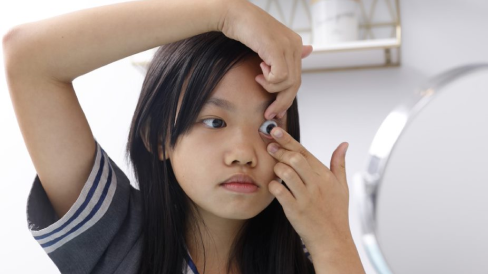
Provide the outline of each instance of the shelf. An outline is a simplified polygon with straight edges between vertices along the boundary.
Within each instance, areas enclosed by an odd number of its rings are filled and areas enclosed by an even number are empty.
[[[155,47],[155,48],[150,49],[133,55],[129,57],[131,64],[144,75],[146,74],[149,64],[158,48],[159,47]]]
[[[323,46],[313,46],[313,51],[309,56],[302,60],[302,72],[318,72],[373,68],[390,67],[400,66],[400,50],[401,42],[397,39],[377,39],[375,40],[369,40],[359,41]]]
[[[396,48],[400,47],[399,40],[392,38],[390,39],[383,39],[367,40],[350,42],[346,42],[338,44],[317,46],[313,46],[314,48],[314,52],[330,52],[345,51],[360,50],[379,49],[392,48]]]
[[[401,30],[399,0],[357,0],[361,11],[359,22],[359,28],[360,40],[327,45],[314,45],[311,25],[310,0],[249,0],[254,4],[262,8],[279,21],[301,35],[304,44],[312,44],[313,52],[307,57],[302,60],[302,72],[306,73],[359,69],[397,67],[401,64]],[[145,75],[147,65],[157,49],[156,48],[131,56],[131,63]]]
[[[307,57],[302,60],[302,72],[306,73],[313,72],[335,71],[344,70],[389,67],[399,66],[400,62],[400,42],[396,39],[378,39],[374,40],[369,40],[359,41],[323,46],[313,46],[313,52]],[[152,49],[132,56],[131,61],[134,66],[144,74],[147,66],[156,49]]]

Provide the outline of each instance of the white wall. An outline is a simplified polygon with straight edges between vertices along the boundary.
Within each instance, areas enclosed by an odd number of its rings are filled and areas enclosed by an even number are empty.
[[[398,68],[308,74],[304,74],[301,89],[298,96],[302,131],[302,143],[329,167],[331,154],[341,142],[346,141],[350,144],[346,160],[346,167],[350,185],[353,175],[365,167],[369,146],[379,126],[388,113],[428,78],[454,66],[476,62],[488,62],[488,38],[486,34],[488,2],[481,0],[432,0],[428,1],[404,0],[401,4],[403,31],[402,65]],[[2,66],[0,70],[0,126],[1,130],[0,157],[0,215],[2,219],[0,226],[0,273],[53,273],[58,270],[28,232],[25,217],[25,204],[29,189],[36,173],[22,139],[10,100]],[[74,82],[78,97],[95,136],[114,161],[132,177],[122,159],[131,118],[143,79],[139,72],[131,66],[128,59],[123,59],[81,77]],[[75,3],[67,1],[2,1],[0,5],[0,30],[3,34],[10,26],[71,11],[121,1],[79,1]],[[351,229],[367,273],[375,273],[361,245],[359,221],[351,199],[350,213]],[[3,52],[0,59],[3,63]]]

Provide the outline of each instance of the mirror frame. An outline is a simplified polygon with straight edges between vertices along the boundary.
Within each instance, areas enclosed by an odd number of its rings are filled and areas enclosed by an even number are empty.
[[[442,92],[442,88],[452,82],[464,76],[484,69],[488,69],[488,63],[482,63],[480,64],[471,64],[458,67],[447,71],[433,78],[419,89],[415,91],[413,95],[389,113],[382,123],[375,136],[371,144],[367,161],[366,170],[359,173],[354,177],[354,185],[356,205],[358,210],[361,224],[362,236],[362,242],[369,259],[379,274],[392,274],[391,268],[387,263],[378,244],[376,234],[377,230],[376,226],[377,222],[377,206],[379,191],[391,153],[394,149],[397,142],[405,128],[407,127],[416,115],[432,101],[436,96]]]

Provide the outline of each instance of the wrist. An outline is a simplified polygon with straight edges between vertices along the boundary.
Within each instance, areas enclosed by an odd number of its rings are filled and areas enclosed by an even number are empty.
[[[302,238],[302,240],[311,254],[317,254],[326,255],[330,253],[334,253],[340,250],[346,249],[351,247],[355,248],[354,240],[350,229],[342,229],[340,232],[332,233],[332,235],[319,235],[315,238],[310,239],[306,238]]]
[[[210,13],[209,11],[210,16],[210,20],[208,28],[208,31],[217,31],[222,32],[223,29],[228,15],[230,3],[234,1],[228,0],[211,0],[209,5]]]
[[[358,251],[352,238],[347,240],[334,243],[323,244],[320,249],[316,248],[312,250],[309,249],[313,262],[313,264],[317,274],[325,273],[332,274],[339,273],[364,274],[365,272],[360,259]]]
[[[238,40],[238,33],[236,33],[236,27],[240,26],[239,22],[242,22],[242,16],[248,17],[254,14],[253,5],[249,0],[215,0],[218,7],[216,9],[217,19],[215,22],[215,30],[222,32],[228,37],[232,39]]]

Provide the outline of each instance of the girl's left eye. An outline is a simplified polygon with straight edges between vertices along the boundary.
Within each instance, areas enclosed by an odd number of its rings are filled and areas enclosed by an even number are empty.
[[[223,120],[214,118],[208,118],[201,121],[210,127],[215,127],[219,128],[223,126],[221,125],[225,125],[225,122]],[[209,123],[206,121],[210,121],[212,120],[214,121]]]

